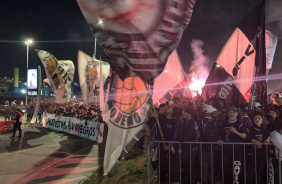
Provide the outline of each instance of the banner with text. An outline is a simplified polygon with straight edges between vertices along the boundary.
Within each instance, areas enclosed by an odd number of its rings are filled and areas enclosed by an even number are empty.
[[[97,120],[96,122],[95,119],[91,120],[83,120],[75,118],[62,116],[57,116],[54,114],[47,114],[47,117],[46,114],[43,118],[43,126],[54,130],[66,132],[74,135],[92,140],[99,142],[99,143],[103,141],[103,136],[104,124],[100,124]]]

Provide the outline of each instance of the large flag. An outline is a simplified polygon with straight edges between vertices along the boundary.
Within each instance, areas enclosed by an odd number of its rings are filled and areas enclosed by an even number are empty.
[[[147,113],[149,109],[150,105],[149,99],[151,98],[150,91],[150,87],[143,81],[138,77],[129,77],[123,80],[122,81],[116,73],[114,76],[111,93],[107,96],[108,102],[106,108],[104,121],[108,124],[108,134],[106,146],[105,150],[104,163],[104,173],[112,175],[116,172],[118,159],[120,158],[129,151],[139,138],[143,135],[141,131],[144,127],[144,123],[146,122],[147,118]]]
[[[123,81],[128,75],[131,70],[144,81],[153,85],[153,80],[162,72],[166,64],[168,56],[175,50],[179,43],[183,32],[190,21],[196,0],[132,0],[128,1],[116,0],[77,0],[79,6],[86,20],[93,32],[95,37],[100,45],[105,51],[107,59],[113,69]]]
[[[43,50],[36,50],[37,53],[39,57],[42,62],[46,72],[47,77],[48,78],[43,81],[51,85],[55,95],[55,102],[58,103],[63,103],[67,102],[67,100],[71,98],[71,84],[73,81],[75,69],[73,62],[69,60],[59,60],[59,61],[50,53]]]
[[[186,76],[182,67],[182,65],[179,58],[176,49],[169,57],[167,63],[163,72],[154,80],[153,101],[155,105],[158,105],[167,101],[166,95],[171,92],[171,96],[173,96],[179,91],[183,91],[183,90],[186,85]]]
[[[276,22],[266,25],[265,30],[265,38],[266,56],[266,74],[268,74],[272,67],[273,60],[277,45],[278,40],[279,28],[279,22]]]
[[[265,43],[262,38],[264,38],[264,22],[262,21],[264,14],[264,2],[262,2],[253,9],[244,19],[232,34],[219,55],[213,67],[207,80],[201,97],[205,100],[213,98],[221,98],[226,100],[227,106],[233,105],[237,105],[244,102],[248,102],[250,95],[251,88],[254,82],[254,78],[257,72],[255,67],[260,68],[265,64],[265,57],[263,58],[263,50]]]
[[[89,106],[88,105],[91,100],[91,96],[93,96],[93,93],[95,89],[95,86],[98,80],[98,74],[94,59],[88,55],[81,51],[78,51],[78,69],[79,79],[82,95],[83,103],[85,106]]]
[[[104,83],[109,74],[110,66],[108,63],[101,61],[101,63],[103,66],[101,76],[100,74],[101,70],[100,69],[100,61],[94,58],[93,58],[81,51],[78,51],[78,71],[80,84],[82,95],[83,102],[85,106],[88,106],[89,102],[93,101],[94,99],[94,95],[93,93],[95,89],[95,86],[99,87],[100,85],[100,78],[102,75],[103,83]]]

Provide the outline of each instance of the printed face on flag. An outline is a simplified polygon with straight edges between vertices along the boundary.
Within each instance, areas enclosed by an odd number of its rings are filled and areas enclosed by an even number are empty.
[[[36,52],[38,53],[38,55],[42,62],[46,71],[50,77],[49,81],[51,82],[52,86],[56,89],[62,88],[64,85],[63,80],[61,76],[60,71],[58,67],[58,64],[56,59],[53,55],[48,52],[41,50]]]
[[[90,26],[99,44],[104,49],[108,61],[114,71],[116,71],[122,80],[128,77],[129,71],[133,71],[144,81],[153,85],[153,80],[162,72],[167,62],[167,58],[179,44],[183,32],[191,18],[195,0],[153,0],[106,0],[102,1],[96,0],[91,1],[87,0],[77,0],[78,3],[86,20]]]
[[[56,97],[56,103],[63,103],[67,101],[67,99],[70,99],[71,95],[71,84],[73,80],[74,75],[74,71],[75,69],[72,61],[66,60],[61,60],[57,61],[57,59],[51,54],[50,53],[43,50],[36,50],[37,53],[44,66],[48,80],[44,81],[47,82],[52,86],[54,93]]]

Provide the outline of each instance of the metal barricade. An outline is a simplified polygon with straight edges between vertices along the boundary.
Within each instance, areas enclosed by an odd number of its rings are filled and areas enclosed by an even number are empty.
[[[188,142],[166,141],[152,141],[147,145],[148,171],[148,183],[160,183],[164,179],[170,183],[199,183],[203,184],[208,183],[215,183],[215,174],[216,176],[217,182],[224,184],[237,183],[242,183],[246,184],[253,183],[263,183],[272,184],[281,183],[281,161],[280,152],[278,149],[278,159],[276,156],[274,144],[264,144],[261,148],[252,143],[237,143],[225,142],[221,145],[210,142]],[[158,150],[158,166],[154,174],[150,171],[154,170],[151,167],[152,150]],[[153,178],[157,175],[157,177],[153,182]],[[149,149],[153,147],[155,149]],[[201,166],[197,166],[198,163]]]

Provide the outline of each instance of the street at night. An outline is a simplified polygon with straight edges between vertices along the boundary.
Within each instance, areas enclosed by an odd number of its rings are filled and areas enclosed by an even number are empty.
[[[224,184],[282,184],[282,51],[282,0],[80,0],[17,0],[1,0],[0,13],[0,184],[97,184],[182,184]]]
[[[39,126],[31,126],[33,127],[23,128],[23,138],[10,138],[13,133],[0,133],[0,173],[1,183],[15,183],[19,184],[23,183],[27,183],[31,184],[36,183],[78,183],[84,180],[85,176],[89,175],[93,171],[100,167],[103,162],[102,159],[104,152],[104,143],[99,144],[93,141],[64,133],[55,131]]]

